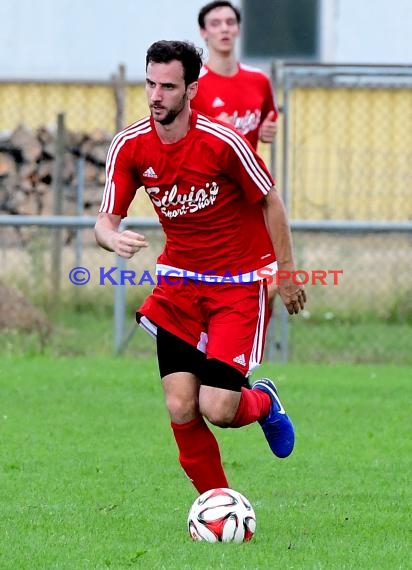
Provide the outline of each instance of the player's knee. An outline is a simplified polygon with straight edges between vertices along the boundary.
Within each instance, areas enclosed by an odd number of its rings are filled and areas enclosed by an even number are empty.
[[[176,423],[185,423],[192,420],[198,413],[197,401],[193,399],[185,397],[181,395],[175,394],[169,394],[166,398],[166,405],[170,416],[172,421]]]
[[[210,423],[218,427],[225,428],[229,427],[233,420],[233,414],[229,410],[225,409],[215,408],[217,409],[210,410],[202,414],[207,418]]]
[[[218,390],[222,394],[215,393],[212,397],[201,399],[200,410],[203,416],[205,416],[210,423],[216,426],[224,428],[231,425],[236,412],[238,396],[236,392],[222,391]]]

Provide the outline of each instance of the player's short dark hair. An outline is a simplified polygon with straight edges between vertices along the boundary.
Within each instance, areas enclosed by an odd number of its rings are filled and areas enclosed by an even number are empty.
[[[239,25],[241,22],[241,13],[239,8],[233,5],[230,1],[220,0],[215,0],[203,6],[199,12],[198,17],[198,23],[200,28],[203,29],[205,28],[205,16],[212,10],[216,8],[223,7],[227,7],[231,8],[234,12],[236,16],[237,22]]]
[[[183,41],[174,41],[163,40],[153,43],[149,48],[146,55],[146,70],[149,62],[156,63],[167,63],[176,60],[181,62],[184,70],[184,79],[186,87],[190,84],[198,80],[199,75],[202,64],[202,49],[189,42]]]

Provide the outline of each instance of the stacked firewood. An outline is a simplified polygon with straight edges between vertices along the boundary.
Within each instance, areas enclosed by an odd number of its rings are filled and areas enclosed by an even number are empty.
[[[54,193],[56,174],[56,153],[58,146],[56,142],[56,133],[51,129],[43,127],[33,130],[21,124],[9,135],[0,134],[0,214],[11,214],[50,215],[54,213],[55,198]],[[61,183],[63,201],[62,214],[71,215],[76,213],[77,194],[80,184],[82,188],[83,213],[95,215],[99,205],[105,180],[105,160],[112,135],[99,130],[88,133],[72,132],[66,131],[64,138],[64,149],[61,172]]]

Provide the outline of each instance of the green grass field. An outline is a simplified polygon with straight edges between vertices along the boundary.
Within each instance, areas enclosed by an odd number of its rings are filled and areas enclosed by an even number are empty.
[[[193,543],[186,532],[186,514],[196,494],[177,463],[176,448],[168,422],[154,361],[106,356],[64,358],[6,355],[0,360],[0,568],[6,570],[139,568],[189,570],[206,569],[329,569],[410,569],[410,520],[411,493],[408,484],[411,452],[410,423],[410,368],[379,365],[312,365],[262,366],[261,374],[277,376],[282,398],[297,427],[297,446],[292,456],[283,462],[273,457],[257,424],[240,430],[217,430],[231,486],[245,494],[253,503],[257,517],[257,532],[252,542],[245,545]]]
[[[411,348],[412,328],[412,317],[405,321],[401,320],[389,321],[375,318],[369,314],[341,317],[335,316],[333,320],[327,320],[321,315],[317,318],[306,319],[299,315],[289,319],[289,361],[296,363],[308,362],[337,363],[393,363],[412,366],[412,352]],[[73,302],[65,304],[58,314],[53,317],[53,331],[48,339],[35,332],[31,334],[15,331],[0,331],[0,356],[23,355],[29,356],[43,352],[46,355],[60,357],[97,356],[101,354],[113,354],[113,305],[105,299],[102,304],[90,298],[89,303],[76,306]],[[155,357],[155,345],[148,335],[136,326],[135,331],[125,348],[124,355],[135,358],[144,358]],[[129,307],[126,316],[126,334],[135,326],[134,315],[137,302]],[[279,353],[275,359],[281,359]]]

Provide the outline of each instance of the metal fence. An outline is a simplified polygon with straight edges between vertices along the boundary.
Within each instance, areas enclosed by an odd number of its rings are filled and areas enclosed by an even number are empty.
[[[282,112],[276,146],[263,149],[283,193],[291,221],[300,277],[307,281],[309,302],[303,314],[290,319],[277,301],[274,320],[270,326],[266,357],[271,360],[294,361],[412,362],[412,281],[410,269],[412,262],[412,67],[321,66],[281,65],[274,66],[275,85]],[[133,318],[124,308],[134,305],[144,293],[144,287],[100,286],[95,280],[101,268],[124,263],[98,248],[91,232],[101,190],[96,184],[93,188],[94,202],[87,193],[87,177],[83,174],[88,158],[81,155],[76,167],[76,177],[62,185],[63,195],[70,195],[72,206],[63,205],[59,223],[41,215],[39,220],[0,215],[0,281],[19,289],[39,307],[53,296],[69,303],[92,290],[90,302],[97,302],[103,294],[115,308],[113,334],[115,351],[119,351],[127,341],[134,354],[141,354],[141,343],[131,334]],[[102,124],[114,132],[119,121],[130,122],[145,113],[144,91],[140,85],[129,84],[118,76],[116,85],[95,86],[88,95],[86,86],[58,85],[37,86],[30,83],[31,104],[22,96],[24,85],[0,85],[0,129],[10,129],[14,123],[25,119],[34,129],[43,123],[46,113],[64,111],[67,128],[93,128]],[[126,265],[137,273],[152,269],[164,241],[149,204],[138,199],[131,210],[132,224],[146,228],[152,245],[149,252],[142,253]],[[92,278],[87,287],[76,287],[67,279],[71,269],[82,264],[91,271]],[[94,110],[82,123],[72,122],[79,109],[89,109],[92,101]],[[89,95],[104,87],[105,96]],[[3,179],[0,167],[0,205]],[[65,218],[68,214],[75,214],[82,219]],[[89,208],[84,207],[86,191]],[[51,180],[50,191],[57,187]]]
[[[343,270],[338,286],[310,287],[310,300],[304,325],[296,326],[296,321],[288,320],[291,352],[288,357],[294,359],[302,357],[332,361],[349,358],[358,361],[411,361],[408,348],[412,337],[412,311],[409,299],[412,288],[412,277],[408,267],[411,260],[412,174],[412,66],[364,66],[278,64],[273,67],[274,80],[281,98],[282,112],[282,129],[277,143],[276,173],[291,220],[330,221],[335,230],[331,233],[317,232],[296,236],[298,259],[309,270],[339,268]],[[404,233],[399,233],[399,222],[403,222]]]
[[[412,237],[410,224],[412,219],[412,66],[364,66],[278,64],[273,66],[274,81],[281,99],[282,112],[282,128],[276,145],[275,170],[290,217],[298,227],[300,220],[311,220],[314,232],[309,235],[304,232],[295,235],[298,264],[312,271],[340,269],[339,285],[310,286],[308,310],[304,314],[304,320],[281,319],[284,328],[290,327],[289,333],[281,335],[290,339],[290,359],[322,360],[351,359],[357,361],[410,361],[412,312],[409,299],[412,291],[412,280],[410,270]],[[326,234],[324,224],[328,219],[335,230]],[[316,231],[316,220],[321,221],[322,231]]]
[[[24,124],[35,130],[41,127],[54,127],[57,114],[65,113],[67,128],[72,131],[91,132],[98,128],[113,134],[124,126],[147,114],[147,107],[144,94],[144,85],[140,82],[131,82],[126,80],[124,67],[120,66],[108,81],[17,81],[0,80],[0,132],[12,131],[19,125]]]
[[[411,336],[412,316],[410,267],[412,263],[412,222],[327,222],[291,221],[295,241],[299,278],[305,282],[310,301],[307,309],[299,316],[290,318],[278,300],[270,327],[266,359],[279,361],[333,361],[342,360],[368,362],[386,361],[411,363]],[[78,303],[81,295],[88,293],[87,300],[94,303],[109,302],[113,307],[113,349],[119,354],[129,342],[133,345],[133,311],[125,308],[139,303],[148,290],[147,274],[152,275],[156,257],[163,245],[162,234],[155,219],[130,218],[124,224],[145,231],[152,246],[130,262],[97,248],[90,230],[96,220],[92,217],[20,217],[0,216],[0,260],[3,280],[12,287],[16,286],[43,309],[49,310],[53,299],[57,304]],[[60,240],[64,244],[58,261],[52,253],[57,231],[64,232]],[[132,271],[134,283],[122,278],[126,270]],[[131,348],[139,356],[139,343]],[[72,273],[77,267],[82,272],[78,275]],[[143,353],[149,353],[146,344]]]
[[[328,220],[391,220],[404,221],[412,219],[412,201],[410,197],[412,186],[412,66],[357,66],[285,64],[274,68],[275,84],[277,84],[283,112],[282,140],[278,140],[278,152],[277,171],[284,197],[292,219]]]

